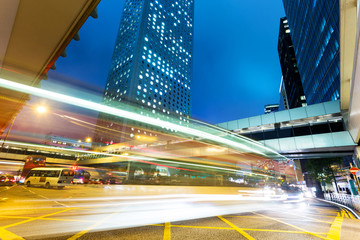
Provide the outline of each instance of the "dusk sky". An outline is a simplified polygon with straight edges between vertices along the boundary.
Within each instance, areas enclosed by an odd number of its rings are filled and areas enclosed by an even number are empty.
[[[264,105],[279,102],[279,89],[281,77],[281,70],[277,50],[277,44],[280,18],[285,16],[281,0],[271,1],[266,0],[252,1],[226,0],[221,1],[209,0],[195,0],[194,43],[192,93],[192,118],[211,123],[218,123],[263,114]],[[67,58],[58,58],[56,71],[49,70],[49,78],[53,79],[83,82],[83,87],[88,84],[102,92],[105,85],[109,69],[114,45],[120,21],[124,0],[105,0],[98,5],[98,19],[89,18],[80,31],[80,42],[72,41],[67,48]]]

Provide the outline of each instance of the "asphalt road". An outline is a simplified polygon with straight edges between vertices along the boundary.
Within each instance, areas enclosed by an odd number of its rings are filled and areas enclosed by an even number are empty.
[[[148,240],[159,239],[282,239],[360,239],[360,221],[355,219],[350,213],[343,209],[315,200],[309,200],[303,203],[289,204],[264,200],[246,191],[242,192],[227,188],[208,188],[200,187],[196,188],[159,186],[93,186],[79,185],[69,187],[63,190],[47,189],[21,186],[7,187],[0,187],[0,238],[4,240],[11,239],[140,239]]]

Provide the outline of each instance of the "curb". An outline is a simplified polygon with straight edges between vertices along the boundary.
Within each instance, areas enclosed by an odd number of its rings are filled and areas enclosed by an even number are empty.
[[[349,207],[339,203],[326,200],[317,198],[315,198],[316,200],[325,202],[331,204],[342,207],[348,210],[349,211],[354,215],[356,219],[360,220],[360,217],[353,209]]]

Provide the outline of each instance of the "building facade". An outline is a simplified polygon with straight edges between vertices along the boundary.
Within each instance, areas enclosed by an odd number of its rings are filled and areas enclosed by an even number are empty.
[[[277,112],[279,109],[279,104],[267,104],[269,105],[265,105],[264,108],[264,113],[266,114],[274,112]]]
[[[125,4],[116,41],[104,96],[104,103],[109,105],[113,102],[128,101],[144,108],[148,108],[155,112],[161,112],[167,114],[175,113],[180,115],[189,116],[191,112],[191,101],[190,88],[192,76],[193,30],[193,21],[194,5],[193,1],[181,0],[174,1],[168,0],[127,0]]]
[[[339,27],[340,17],[339,0],[327,1],[329,0],[309,0],[303,1],[283,0],[284,7],[294,48],[295,54],[304,91],[306,98],[307,104],[313,104],[328,101],[340,99],[340,57],[339,53],[340,37]]]
[[[294,49],[290,34],[290,30],[287,18],[285,17],[280,19],[280,24],[278,44],[278,50],[279,58],[283,76],[280,89],[280,105],[285,107],[283,109],[288,109],[306,106],[306,100],[303,89],[298,68]]]
[[[137,113],[164,119],[175,117],[180,121],[187,122],[191,112],[191,86],[192,74],[193,42],[194,0],[126,0],[112,57],[111,67],[108,76],[103,98],[103,103],[117,108],[120,102],[136,107]],[[103,117],[99,124],[109,128],[113,126],[124,129],[125,122],[117,124],[107,118]],[[99,142],[113,142],[118,140],[103,137],[95,137]],[[137,131],[131,127],[124,131]],[[131,132],[129,136],[135,136]]]

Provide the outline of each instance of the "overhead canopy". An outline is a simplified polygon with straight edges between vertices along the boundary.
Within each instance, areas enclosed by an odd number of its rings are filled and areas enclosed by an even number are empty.
[[[0,77],[29,85],[36,86],[40,84],[40,81],[58,58],[92,12],[93,12],[100,0],[67,0],[55,1],[43,0],[31,1],[9,0],[2,0],[0,11]],[[6,127],[21,109],[27,99],[29,99],[29,95],[0,88],[0,107],[1,111],[0,126],[0,135]]]

